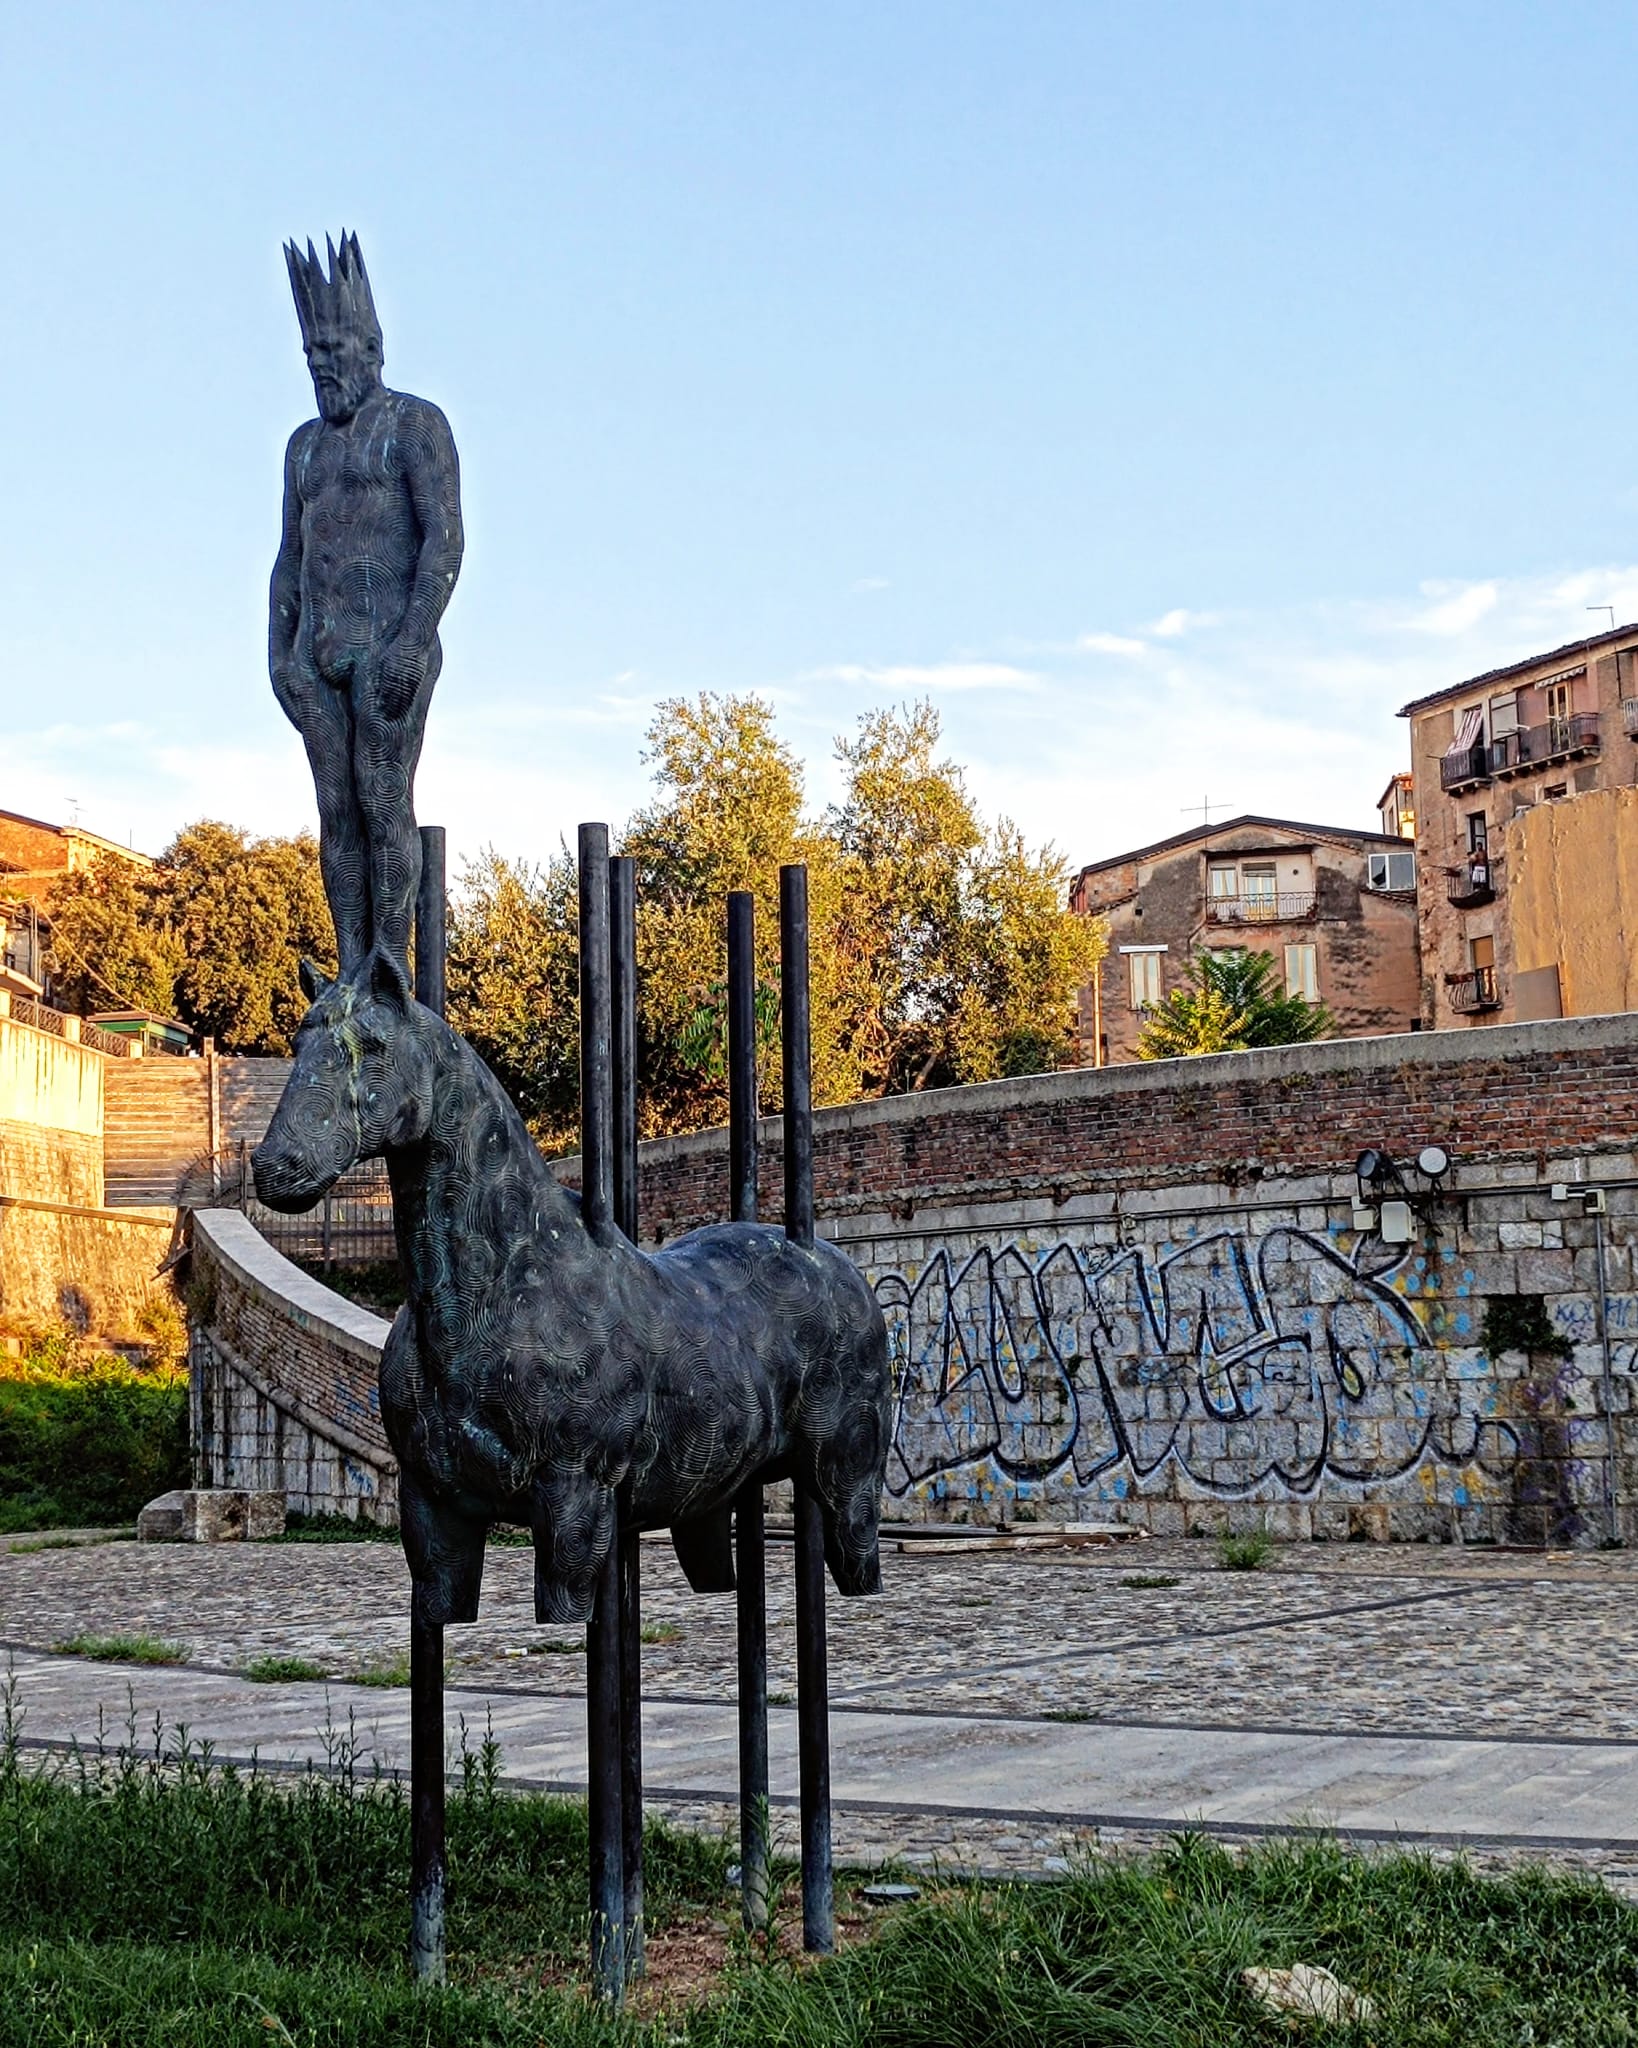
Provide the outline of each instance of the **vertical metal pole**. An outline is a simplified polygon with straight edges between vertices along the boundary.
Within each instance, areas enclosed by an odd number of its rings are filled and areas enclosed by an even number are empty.
[[[446,1884],[444,1734],[443,1722],[444,1632],[442,1625],[419,1620],[412,1605],[410,1656],[412,1886],[411,1969],[415,1979],[424,1983],[442,1983],[445,1976],[445,1894]]]
[[[628,1977],[645,1971],[641,1690],[641,1577],[640,1536],[632,1520],[629,1495],[622,1492],[619,1545],[621,1792],[624,1934]],[[609,861],[614,1115],[613,1208],[615,1224],[634,1243],[638,1233],[636,922],[635,861],[623,856]]]
[[[755,1005],[754,897],[748,891],[734,891],[727,898],[729,1119],[731,1221],[756,1222],[758,1201],[758,1164],[757,1141],[758,1101]]]
[[[445,1891],[444,1626],[419,1619],[412,1604],[410,1650],[412,1893],[411,1968],[416,1981],[441,1984],[445,1976]],[[443,969],[446,877],[443,828],[422,827],[423,864],[416,906],[416,999],[442,1016],[445,1000]]]
[[[605,1237],[611,1218],[614,1159],[612,979],[608,835],[604,824],[582,824],[579,829],[579,980],[581,1053],[581,1202],[583,1221],[595,1237]]]
[[[447,892],[445,828],[439,826],[419,827],[422,861],[415,913],[415,999],[442,1017],[446,1008],[446,916]]]
[[[743,1486],[735,1502],[735,1536],[741,1876],[742,1916],[748,1930],[767,1925],[769,1893],[767,1684],[764,1492],[760,1478]],[[731,1219],[751,1224],[757,1220],[758,1190],[757,1129],[758,1107],[755,999],[754,899],[749,892],[731,892],[727,909]]]
[[[804,1946],[809,1952],[828,1953],[834,1949],[834,1920],[823,1527],[821,1502],[799,1474],[794,1485],[798,1694],[798,1721]],[[803,865],[781,867],[781,986],[784,1123],[785,1226],[788,1237],[800,1245],[812,1245],[814,1235],[807,875]]]
[[[619,1518],[616,1513],[614,1535],[600,1572],[587,1643],[588,1799],[592,1980],[596,1995],[617,2007],[623,1997],[625,1975],[623,1834],[621,1808],[621,1668]],[[579,900],[582,1217],[594,1238],[606,1242],[610,1231],[614,1153],[613,1027],[608,836],[605,824],[583,824],[579,829]]]

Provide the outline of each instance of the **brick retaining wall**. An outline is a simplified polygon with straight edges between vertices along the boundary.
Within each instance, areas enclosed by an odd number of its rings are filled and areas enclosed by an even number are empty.
[[[380,1419],[375,1375],[388,1323],[334,1294],[282,1257],[236,1211],[200,1210],[192,1218],[190,1349],[192,1428],[199,1485],[286,1492],[291,1508],[302,1512],[347,1514],[391,1524],[397,1517],[397,1472]]]
[[[1598,1542],[1611,1527],[1638,1539],[1638,1156],[1638,1015],[1266,1050],[1175,1064],[1089,1070],[828,1109],[815,1120],[820,1228],[850,1249],[876,1286],[894,1340],[896,1400],[887,1507],[898,1516],[997,1522],[1117,1515],[1165,1532],[1263,1526],[1291,1535]],[[1352,1160],[1367,1145],[1409,1160],[1430,1141],[1450,1149],[1455,1169],[1407,1248],[1354,1228]],[[643,1147],[643,1225],[662,1240],[724,1213],[728,1173],[722,1132]],[[278,1303],[266,1293],[229,1343],[293,1376],[309,1416],[356,1416],[368,1401],[358,1368],[289,1348]],[[1480,1340],[1489,1304],[1535,1295],[1570,1355],[1487,1357]],[[766,1214],[779,1207],[778,1125],[765,1123],[761,1153]],[[1602,1188],[1602,1218],[1551,1190]]]

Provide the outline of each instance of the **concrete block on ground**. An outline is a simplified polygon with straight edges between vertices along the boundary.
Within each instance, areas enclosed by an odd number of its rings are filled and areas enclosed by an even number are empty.
[[[283,1533],[286,1523],[286,1501],[283,1493],[237,1489],[191,1489],[181,1495],[180,1541],[200,1543],[262,1540]]]
[[[184,1493],[179,1489],[167,1492],[149,1503],[139,1512],[136,1524],[137,1542],[173,1542],[182,1540],[183,1507]]]

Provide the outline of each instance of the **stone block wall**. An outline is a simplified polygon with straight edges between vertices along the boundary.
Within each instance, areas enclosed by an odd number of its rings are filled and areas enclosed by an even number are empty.
[[[896,1384],[887,1507],[897,1517],[1001,1523],[1116,1517],[1171,1534],[1256,1526],[1292,1536],[1599,1542],[1611,1527],[1638,1541],[1638,1016],[1619,1015],[1451,1034],[1422,1034],[1055,1075],[826,1110],[815,1121],[820,1223],[870,1275],[891,1330]],[[241,1219],[208,1215],[195,1224],[220,1249],[229,1226],[236,1270],[196,1337],[196,1380],[226,1452],[209,1483],[263,1486],[320,1442],[311,1497],[357,1481],[362,1511],[387,1513],[389,1469],[374,1407],[374,1350],[386,1328],[369,1317],[338,1339],[335,1298],[277,1258]],[[709,1133],[642,1148],[644,1228],[662,1241],[724,1214],[726,1138]],[[1405,1162],[1436,1141],[1455,1162],[1406,1247],[1354,1227],[1354,1157],[1368,1145]],[[1538,1303],[1548,1336],[1535,1353],[1486,1354],[1486,1316]],[[764,1213],[778,1214],[778,1125],[762,1131]]]
[[[344,1514],[391,1524],[397,1516],[397,1472],[380,1420],[375,1376],[389,1324],[333,1294],[282,1257],[237,1212],[201,1210],[193,1215],[190,1289],[190,1370],[192,1431],[199,1486],[283,1492],[296,1512]]]

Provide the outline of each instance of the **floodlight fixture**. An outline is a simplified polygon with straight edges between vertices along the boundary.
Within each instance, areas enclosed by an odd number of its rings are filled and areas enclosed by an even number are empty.
[[[1417,1167],[1422,1174],[1431,1180],[1440,1179],[1448,1170],[1451,1164],[1449,1152],[1439,1144],[1430,1144],[1423,1147],[1417,1155]]]

